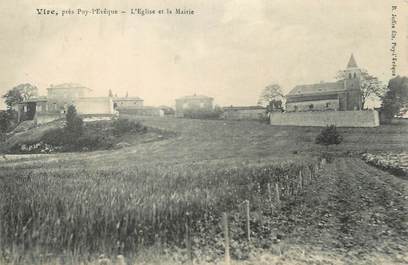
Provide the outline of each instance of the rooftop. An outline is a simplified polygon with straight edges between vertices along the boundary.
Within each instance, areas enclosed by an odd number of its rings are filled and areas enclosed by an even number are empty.
[[[144,100],[139,97],[113,97],[113,101],[117,100],[124,101],[133,101],[135,100],[142,101]]]
[[[186,100],[201,99],[212,99],[214,98],[203,95],[199,95],[193,94],[195,95],[181,97],[176,99],[177,100]]]
[[[347,68],[356,68],[358,67],[353,54],[351,54],[351,56],[347,65]]]
[[[336,92],[344,90],[344,85],[343,81],[339,81],[335,82],[325,82],[313,84],[304,85],[300,85],[296,86],[289,92],[287,96],[305,95],[310,94],[318,94],[325,93]]]
[[[63,84],[53,85],[52,84],[46,89],[60,89],[75,88],[79,88],[84,89],[91,90],[91,89],[80,84],[76,83],[61,83]]]
[[[39,97],[35,97],[25,100],[22,102],[20,103],[25,103],[36,102],[47,101],[47,97],[43,96],[37,96]]]

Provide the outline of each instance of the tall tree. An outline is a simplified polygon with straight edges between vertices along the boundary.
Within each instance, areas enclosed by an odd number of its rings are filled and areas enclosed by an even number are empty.
[[[65,128],[68,133],[75,137],[82,135],[83,131],[83,120],[78,115],[75,106],[71,105],[68,108],[66,115],[66,126]]]
[[[282,89],[279,84],[272,84],[267,86],[262,90],[262,91],[257,104],[265,107],[269,106],[272,101],[276,102],[278,101],[282,102],[284,100],[284,96],[282,90]]]
[[[381,107],[385,118],[386,118],[385,122],[391,122],[392,119],[400,112],[401,108],[408,106],[408,77],[397,76],[389,81],[386,93],[382,98],[382,103]]]
[[[5,99],[5,103],[7,104],[8,109],[11,109],[14,105],[23,101],[31,98],[38,95],[38,91],[37,87],[32,85],[28,83],[24,83],[26,84],[21,84],[14,87],[6,93],[3,97]]]
[[[362,103],[363,109],[367,107],[366,103],[369,98],[375,98],[379,99],[384,95],[386,88],[386,86],[376,77],[368,73],[368,71],[362,68],[361,72],[361,76],[360,87],[362,95]],[[346,74],[345,71],[339,71],[336,77],[338,80],[342,80],[346,78]]]

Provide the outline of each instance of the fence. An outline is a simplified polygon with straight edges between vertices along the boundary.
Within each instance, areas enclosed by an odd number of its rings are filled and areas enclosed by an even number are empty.
[[[305,189],[305,188],[314,183],[322,166],[326,163],[324,158],[318,166],[317,164],[314,169],[309,171],[309,174],[305,174],[304,171],[300,170],[298,176],[293,181],[289,181],[288,176],[285,176],[285,181],[281,182],[271,183],[266,183],[267,199],[267,205],[269,205],[271,211],[280,211],[285,198],[288,196],[296,196],[302,193]],[[223,212],[221,218],[224,241],[224,260],[226,265],[231,264],[230,243],[231,236],[229,217],[229,212]],[[245,218],[245,238],[247,243],[251,244],[251,219],[251,203],[248,199],[238,204],[238,208],[243,207],[242,211]],[[187,259],[190,264],[194,264],[194,257],[192,249],[192,241],[191,239],[192,235],[189,222],[186,222],[186,232],[185,243],[187,254]]]

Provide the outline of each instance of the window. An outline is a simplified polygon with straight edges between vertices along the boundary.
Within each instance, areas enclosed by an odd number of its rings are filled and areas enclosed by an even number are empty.
[[[326,108],[329,108],[330,107],[330,103],[328,101],[326,104]]]
[[[352,74],[350,72],[349,74],[349,79],[353,78],[352,77]]]
[[[298,106],[295,105],[294,107],[294,111],[297,111],[298,110]]]
[[[355,72],[353,76],[355,79],[357,77]]]
[[[313,109],[314,107],[313,103],[312,105],[311,103],[309,106],[309,109]]]

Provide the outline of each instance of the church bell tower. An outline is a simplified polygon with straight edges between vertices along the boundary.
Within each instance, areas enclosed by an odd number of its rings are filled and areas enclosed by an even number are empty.
[[[362,104],[361,83],[362,75],[361,70],[358,66],[354,57],[352,53],[349,61],[345,70],[344,71],[344,87],[346,95],[346,101],[347,99],[346,108],[348,110],[362,110]]]
[[[360,89],[361,73],[361,69],[358,67],[354,57],[352,53],[348,63],[345,72],[344,70],[345,75],[344,79],[345,87],[346,90]]]

